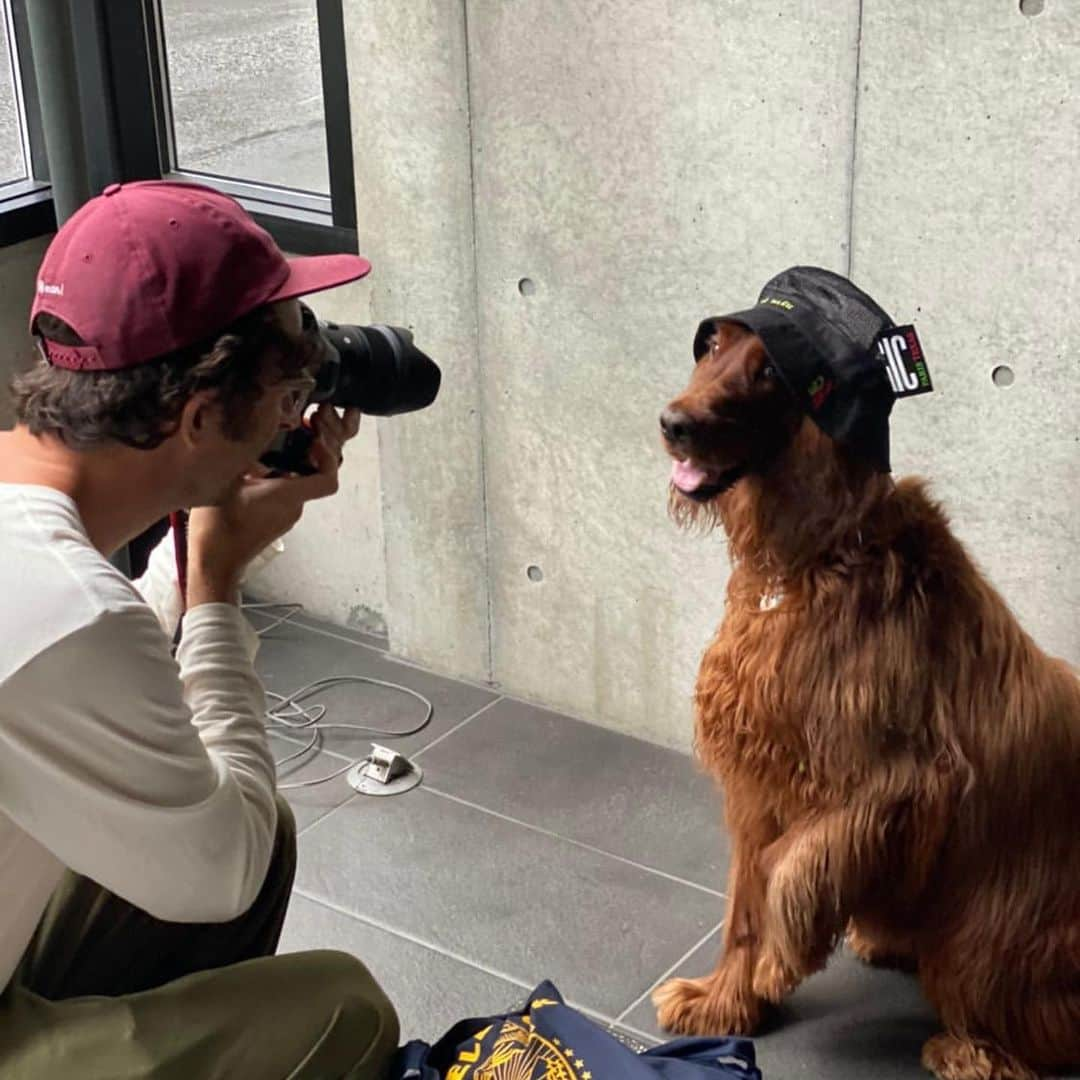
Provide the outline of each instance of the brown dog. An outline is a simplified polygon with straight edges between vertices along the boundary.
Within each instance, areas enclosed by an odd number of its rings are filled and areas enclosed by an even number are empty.
[[[945,1080],[1016,1080],[1080,1061],[1080,682],[1067,666],[1038,650],[953,536],[945,516],[916,479],[898,481],[855,460],[811,422],[780,383],[759,338],[741,326],[719,323],[686,391],[665,410],[660,423],[674,466],[671,509],[680,524],[723,525],[733,564],[723,622],[702,661],[696,691],[696,745],[700,759],[722,784],[733,851],[723,952],[715,972],[699,980],[672,979],[653,994],[663,1027],[686,1034],[752,1033],[767,1002],[777,1002],[824,964],[844,934],[862,959],[913,966],[946,1029],[925,1045],[922,1063]]]

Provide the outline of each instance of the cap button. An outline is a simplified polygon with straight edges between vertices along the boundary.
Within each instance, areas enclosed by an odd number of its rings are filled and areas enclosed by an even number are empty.
[[[105,196],[112,196],[121,190],[122,186],[120,183],[112,183],[105,187],[102,193]]]

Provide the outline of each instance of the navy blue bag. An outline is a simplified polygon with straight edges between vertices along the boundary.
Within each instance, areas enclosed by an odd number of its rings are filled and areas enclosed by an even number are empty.
[[[399,1051],[388,1080],[659,1080],[761,1080],[752,1042],[739,1038],[681,1038],[638,1054],[584,1015],[566,1005],[551,982],[540,983],[521,1011],[459,1022],[433,1046],[412,1041]]]

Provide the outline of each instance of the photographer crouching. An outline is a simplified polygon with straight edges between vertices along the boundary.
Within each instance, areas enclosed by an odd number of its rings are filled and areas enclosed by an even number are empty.
[[[359,960],[330,950],[274,957],[295,869],[295,826],[288,805],[275,792],[275,769],[264,731],[265,699],[253,666],[256,638],[239,609],[240,582],[253,559],[298,521],[306,502],[334,494],[344,445],[358,430],[361,410],[385,414],[423,407],[438,393],[438,370],[401,330],[320,325],[297,297],[361,278],[371,267],[351,254],[289,260],[233,200],[198,185],[148,182],[109,187],[65,222],[44,256],[30,320],[42,359],[12,384],[18,427],[0,437],[0,871],[0,1077],[61,1080],[380,1077],[397,1044],[394,1008]],[[142,579],[130,583],[107,558],[160,519],[190,507],[184,587],[179,586],[172,539],[158,546]],[[182,617],[182,635],[174,660],[171,643]]]

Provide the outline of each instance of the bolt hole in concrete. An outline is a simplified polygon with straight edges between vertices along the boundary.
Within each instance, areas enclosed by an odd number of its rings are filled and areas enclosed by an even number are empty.
[[[1045,0],[1020,0],[1020,12],[1026,16],[1032,17],[1041,14],[1045,8]]]
[[[1000,388],[1007,388],[1013,385],[1015,381],[1015,375],[1012,369],[1006,365],[1002,365],[994,368],[992,372],[992,379],[995,385]]]
[[[535,294],[537,288],[536,284],[531,278],[525,277],[518,282],[518,289],[520,294],[524,296],[531,296]]]
[[[543,573],[540,567],[535,565],[530,565],[527,569],[527,575],[530,581],[540,583],[543,579]]]

